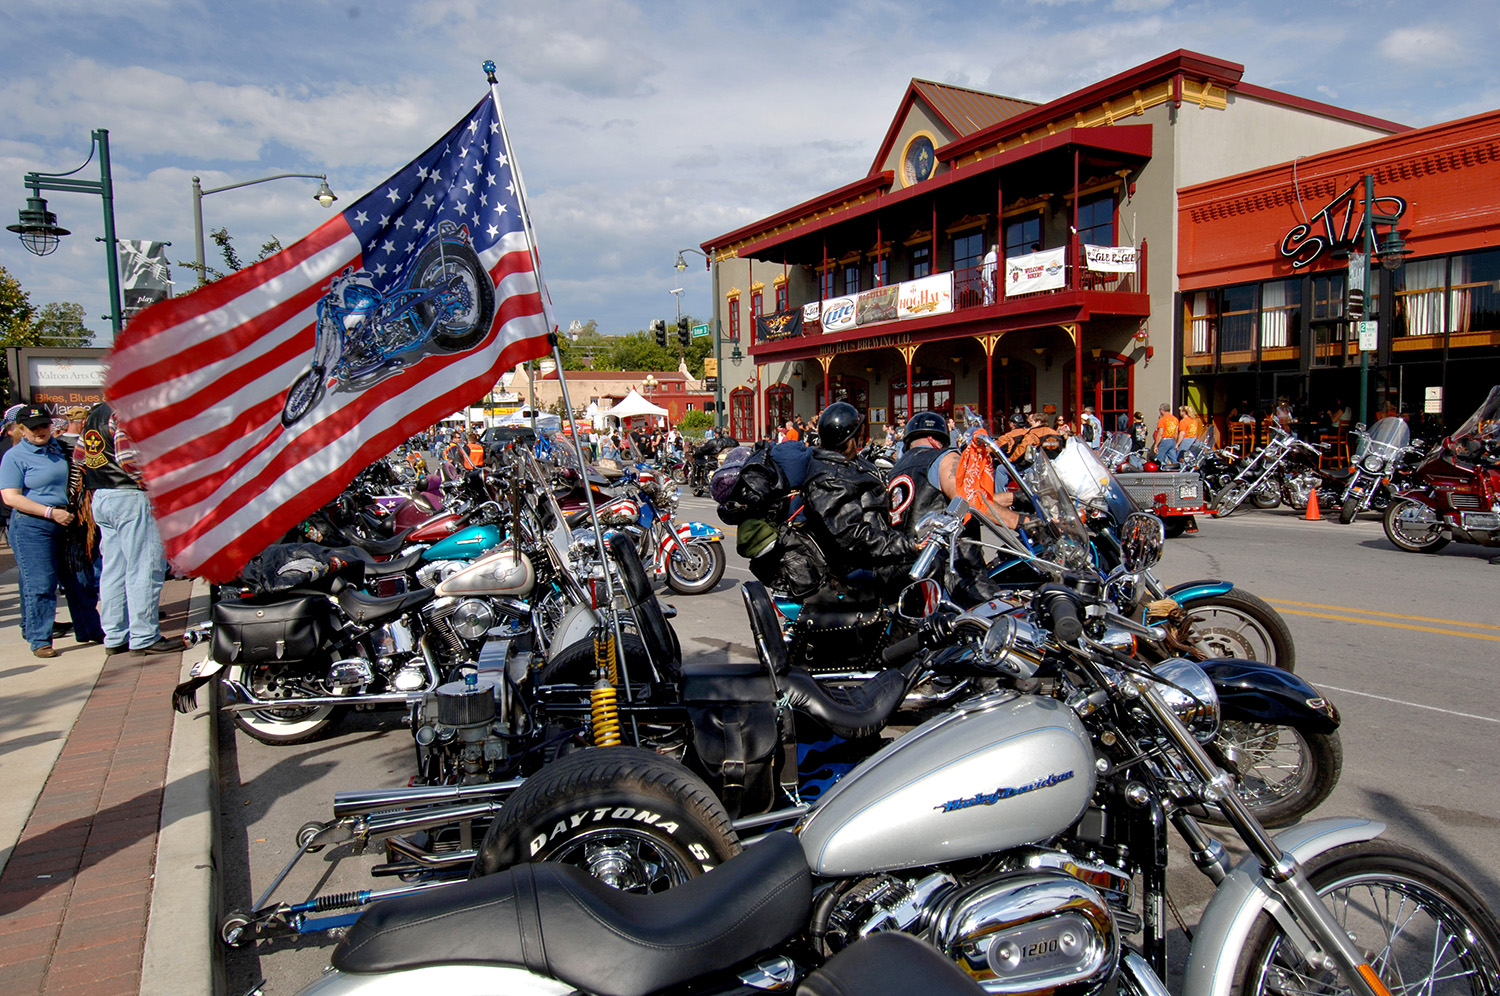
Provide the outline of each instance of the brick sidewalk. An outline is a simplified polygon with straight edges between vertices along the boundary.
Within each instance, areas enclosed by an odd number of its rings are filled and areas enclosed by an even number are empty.
[[[88,992],[97,996],[137,996],[173,718],[170,694],[179,679],[180,653],[148,657],[110,656],[56,762],[0,880],[0,992],[10,996]],[[168,581],[162,596],[162,630],[167,635],[181,635],[187,615],[191,582]]]

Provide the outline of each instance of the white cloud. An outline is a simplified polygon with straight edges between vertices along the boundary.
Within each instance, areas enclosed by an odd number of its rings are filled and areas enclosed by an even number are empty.
[[[1449,29],[1425,25],[1399,28],[1388,33],[1379,43],[1378,51],[1382,57],[1414,65],[1435,68],[1449,68],[1469,62],[1473,56],[1466,45]]]

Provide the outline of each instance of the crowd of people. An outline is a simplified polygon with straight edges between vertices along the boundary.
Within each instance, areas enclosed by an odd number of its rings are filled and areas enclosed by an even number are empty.
[[[163,654],[183,649],[182,640],[165,640],[160,631],[159,602],[168,567],[163,546],[143,483],[134,446],[106,402],[89,407],[72,407],[59,419],[40,406],[16,404],[5,411],[0,434],[0,494],[6,513],[4,534],[17,564],[22,633],[36,658],[55,658],[54,640],[71,630],[77,644],[102,644],[107,654]],[[64,593],[71,622],[59,625],[56,618],[58,588]]]

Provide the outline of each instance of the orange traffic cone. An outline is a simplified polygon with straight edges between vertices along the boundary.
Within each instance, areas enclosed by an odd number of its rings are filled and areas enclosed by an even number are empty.
[[[1302,517],[1304,521],[1321,521],[1316,487],[1310,491],[1308,504],[1304,516]]]

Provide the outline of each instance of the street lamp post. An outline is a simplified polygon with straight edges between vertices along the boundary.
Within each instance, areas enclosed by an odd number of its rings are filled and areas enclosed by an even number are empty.
[[[717,304],[718,300],[718,269],[714,264],[714,247],[706,254],[700,250],[689,247],[679,250],[674,265],[680,273],[688,268],[682,253],[691,252],[704,257],[711,276],[710,334],[712,338],[715,363],[715,381],[714,396],[716,429],[722,429],[724,422],[722,395],[721,342]]]
[[[1358,267],[1362,269],[1362,319],[1375,310],[1369,305],[1372,300],[1378,301],[1378,288],[1374,286],[1372,265],[1378,255],[1380,268],[1391,271],[1399,269],[1410,252],[1396,227],[1402,215],[1377,214],[1373,174],[1366,174],[1363,179],[1364,187],[1364,208],[1361,226],[1362,259],[1358,261]],[[1358,422],[1368,423],[1368,352],[1360,343],[1360,390]],[[1389,225],[1390,229],[1377,246],[1376,227],[1379,223]]]
[[[326,174],[284,173],[252,180],[234,183],[214,188],[202,189],[198,175],[192,177],[196,262],[199,287],[206,283],[206,267],[204,245],[204,231],[201,202],[205,196],[238,188],[285,178],[311,178],[320,179],[320,186],[313,198],[325,208],[330,208],[337,197],[328,185]]]
[[[29,172],[23,178],[23,184],[32,190],[26,209],[21,210],[19,223],[7,227],[8,231],[16,232],[27,250],[41,257],[56,250],[60,237],[71,233],[57,225],[55,215],[47,209],[46,200],[40,196],[43,189],[99,195],[103,201],[104,233],[102,240],[106,245],[110,306],[110,318],[113,334],[117,336],[122,327],[122,317],[116,244],[112,184],[107,129],[97,129],[92,132],[92,143],[89,159],[75,170],[65,173]],[[100,159],[100,180],[96,182],[70,178],[87,167],[97,149]]]

